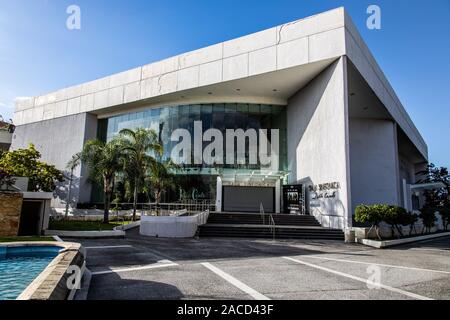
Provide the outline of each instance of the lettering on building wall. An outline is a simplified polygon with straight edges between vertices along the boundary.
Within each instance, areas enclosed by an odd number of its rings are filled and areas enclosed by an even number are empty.
[[[332,198],[336,198],[337,192],[340,188],[340,183],[338,182],[330,182],[332,183],[327,183],[315,185],[311,185],[307,188],[310,193],[311,197],[310,199],[313,200]]]

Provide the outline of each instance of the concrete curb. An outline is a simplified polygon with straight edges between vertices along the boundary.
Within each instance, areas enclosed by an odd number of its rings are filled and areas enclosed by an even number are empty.
[[[95,231],[75,231],[53,230],[46,230],[44,235],[50,236],[54,236],[74,238],[121,238],[125,237],[125,232],[121,230]]]
[[[441,237],[450,236],[450,232],[444,232],[442,233],[434,234],[415,237],[400,239],[380,241],[376,240],[366,239],[357,239],[357,242],[365,245],[380,249],[386,248],[399,245],[427,240]]]

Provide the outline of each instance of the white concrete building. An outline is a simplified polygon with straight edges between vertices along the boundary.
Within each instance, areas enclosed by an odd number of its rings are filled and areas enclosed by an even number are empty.
[[[180,184],[179,196],[207,200],[217,204],[217,211],[259,211],[261,202],[266,211],[290,211],[287,201],[299,202],[299,209],[316,216],[324,226],[350,227],[355,206],[359,204],[387,203],[412,208],[408,185],[415,183],[415,173],[427,164],[427,146],[344,9],[339,8],[313,16],[163,60],[107,77],[22,101],[17,102],[14,118],[17,128],[11,145],[14,150],[33,142],[46,160],[63,170],[73,154],[81,150],[87,139],[110,139],[122,128],[150,127],[158,130],[168,155],[175,143],[169,139],[175,128],[185,128],[192,131],[195,121],[202,121],[203,129],[216,128],[223,132],[227,129],[280,129],[280,151],[276,166],[251,165],[192,165],[186,168],[185,182]],[[75,203],[96,203],[96,196],[86,179],[86,168],[82,166],[76,173],[79,178],[72,199]],[[66,193],[62,185],[59,195],[63,206]],[[295,190],[304,190],[306,194],[296,194]]]

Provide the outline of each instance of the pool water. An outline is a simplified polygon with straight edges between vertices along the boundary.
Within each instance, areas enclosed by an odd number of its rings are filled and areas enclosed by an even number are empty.
[[[19,247],[0,247],[0,300],[15,300],[26,288],[46,267],[58,254],[58,252],[63,248],[55,246],[23,246]]]

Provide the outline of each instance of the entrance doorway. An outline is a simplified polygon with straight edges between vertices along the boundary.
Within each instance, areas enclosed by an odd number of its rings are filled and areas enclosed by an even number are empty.
[[[259,212],[261,204],[262,203],[265,213],[275,213],[275,187],[236,186],[223,186],[223,211],[228,212]]]
[[[40,226],[41,220],[42,202],[38,201],[24,201],[22,205],[22,209],[20,219],[19,229],[18,236],[34,236],[39,235]]]

